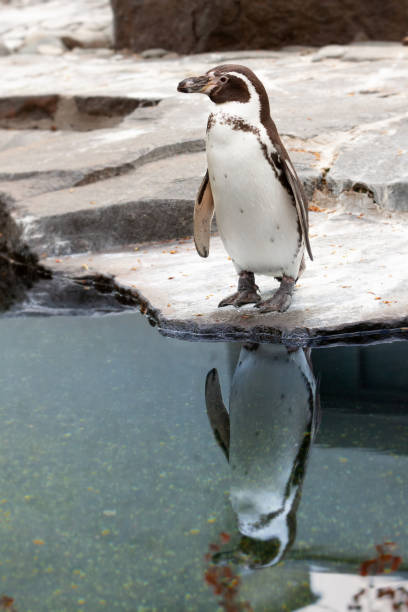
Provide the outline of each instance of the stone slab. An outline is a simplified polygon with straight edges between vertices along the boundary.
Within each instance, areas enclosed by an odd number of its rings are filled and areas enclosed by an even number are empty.
[[[0,198],[20,228],[29,249],[62,275],[113,276],[123,292],[129,288],[164,333],[194,338],[229,338],[278,339],[299,344],[339,341],[347,337],[359,343],[361,334],[372,339],[405,326],[406,294],[401,263],[406,255],[407,213],[381,212],[377,208],[406,210],[408,187],[408,158],[404,142],[408,115],[408,49],[398,45],[352,45],[337,51],[302,48],[271,52],[233,52],[144,61],[135,56],[100,57],[96,53],[70,52],[57,57],[12,55],[0,58],[3,77],[0,98],[6,105],[12,96],[54,95],[62,106],[78,99],[89,109],[89,100],[106,101],[107,124],[70,126],[68,114],[54,129],[16,129],[0,130]],[[177,82],[190,74],[198,74],[221,62],[243,62],[253,68],[265,82],[271,101],[272,114],[312,201],[312,239],[316,260],[302,277],[290,312],[280,315],[261,315],[252,308],[218,310],[216,304],[236,283],[236,276],[218,240],[214,239],[210,259],[200,260],[191,244],[143,246],[135,252],[130,245],[191,235],[193,197],[205,168],[204,139],[206,121],[211,105],[204,96],[187,96],[174,92]],[[109,114],[115,102],[126,99],[160,101],[157,105],[133,110],[113,124]],[[275,280],[259,279],[266,294],[276,287]],[[173,262],[179,262],[180,282],[170,279]]]
[[[211,104],[204,96],[186,96],[175,92],[176,83],[187,75],[200,73],[217,63],[228,61],[243,62],[255,69],[265,83],[270,97],[272,113],[291,153],[303,152],[315,161],[304,164],[304,178],[311,167],[320,171],[310,179],[315,182],[322,171],[328,172],[327,183],[336,194],[354,183],[362,164],[367,165],[360,152],[365,139],[374,140],[379,153],[379,161],[384,155],[384,168],[392,162],[392,150],[387,146],[396,124],[403,125],[407,123],[408,91],[408,49],[398,44],[373,44],[344,46],[335,58],[326,50],[327,57],[322,56],[324,50],[299,49],[270,53],[266,52],[216,53],[156,61],[141,61],[137,58],[118,55],[108,58],[70,53],[52,59],[42,56],[9,56],[0,59],[4,85],[0,85],[0,97],[57,94],[60,99],[91,96],[120,97],[149,100],[161,100],[158,106],[137,109],[117,126],[85,132],[49,131],[13,131],[14,135],[0,133],[0,141],[5,143],[0,154],[0,181],[25,180],[29,173],[39,186],[37,193],[43,193],[48,179],[51,190],[73,186],[82,181],[103,179],[126,170],[147,153],[162,147],[173,147],[177,153],[185,142],[202,139]],[[378,201],[381,206],[399,207],[407,190],[408,158],[404,152],[394,168],[402,193],[396,202],[386,197]],[[332,171],[336,159],[342,160],[342,150],[346,151],[347,165]],[[382,193],[368,175],[367,188]],[[0,190],[14,196],[1,186]]]
[[[12,51],[18,50],[27,39],[32,39],[36,36],[55,35],[77,37],[80,41],[85,35],[84,30],[94,33],[95,39],[98,32],[106,32],[107,43],[111,39],[112,21],[112,15],[110,5],[107,0],[86,0],[86,9],[81,2],[61,2],[57,0],[51,0],[47,2],[32,2],[23,6],[14,5],[1,8],[0,37],[8,48]]]
[[[192,234],[193,205],[195,196],[206,167],[204,152],[182,154],[148,163],[140,169],[120,176],[80,187],[63,189],[21,200],[15,204],[14,217],[18,218],[26,241],[30,244],[31,249],[39,255],[45,251],[50,255],[68,254],[73,252],[102,251],[115,247],[125,247],[130,243],[180,237]]]
[[[407,118],[390,124],[381,134],[377,132],[367,132],[357,137],[341,149],[326,179],[330,188],[335,196],[346,190],[370,191],[374,201],[381,206],[390,210],[408,211],[408,191],[407,187],[408,175],[408,113]]]
[[[136,170],[131,170],[110,179],[100,180],[82,186],[52,189],[44,178],[34,180],[2,182],[2,190],[13,198],[13,216],[22,229],[24,238],[34,252],[60,255],[75,252],[100,251],[137,242],[175,238],[193,234],[193,206],[197,191],[206,170],[206,157],[204,151],[193,153],[182,153],[144,163]],[[293,159],[310,196],[321,178],[321,172],[313,166],[313,157],[305,153],[294,152]],[[38,194],[32,195],[33,184],[37,186]],[[159,149],[152,152],[159,155]]]
[[[266,57],[264,52],[252,53],[214,53],[157,61],[141,61],[138,57],[117,55],[110,58],[101,58],[93,54],[67,53],[60,57],[53,57],[52,64],[46,56],[7,56],[0,59],[4,85],[0,85],[0,96],[58,94],[62,96],[87,95],[105,95],[160,99],[174,96],[185,105],[187,96],[175,92],[176,84],[186,76],[202,73],[217,64],[230,61],[244,63],[256,71],[264,82],[271,100],[272,114],[281,132],[303,138],[311,138],[324,132],[348,130],[362,124],[389,118],[390,113],[405,112],[407,96],[406,90],[408,57],[408,48],[395,44],[387,44],[385,57],[374,62],[361,57],[360,61],[350,62],[341,57],[314,62],[318,52],[281,52]],[[204,113],[209,112],[203,96],[199,96]],[[378,94],[370,97],[362,93],[376,88]],[[366,47],[355,46],[356,57]],[[392,92],[392,96],[380,97]]]
[[[376,341],[395,335],[406,335],[408,331],[408,290],[405,267],[400,263],[408,258],[408,244],[406,238],[408,227],[408,215],[381,215],[375,212],[354,214],[344,209],[311,212],[311,239],[315,262],[308,262],[306,271],[299,281],[291,307],[285,314],[261,314],[253,307],[217,309],[217,305],[221,298],[235,289],[237,277],[218,236],[212,238],[209,259],[203,259],[198,256],[191,240],[140,246],[127,251],[44,259],[45,265],[70,277],[76,276],[113,278],[116,286],[137,298],[143,312],[147,313],[163,334],[195,340],[215,339],[222,340],[283,341],[288,344],[300,345]],[[258,276],[257,280],[263,295],[268,297],[278,285],[274,279]]]

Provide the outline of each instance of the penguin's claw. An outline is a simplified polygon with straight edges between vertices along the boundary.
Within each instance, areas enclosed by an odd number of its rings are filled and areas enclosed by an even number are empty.
[[[218,307],[223,307],[231,305],[234,305],[235,299],[237,298],[238,292],[235,293],[223,299],[219,302]]]
[[[218,305],[218,307],[223,307],[231,305],[237,308],[247,304],[256,304],[260,302],[261,298],[259,294],[254,290],[246,290],[244,291],[238,291],[231,295],[223,299]]]

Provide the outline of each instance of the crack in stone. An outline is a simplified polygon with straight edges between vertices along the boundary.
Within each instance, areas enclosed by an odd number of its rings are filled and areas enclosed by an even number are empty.
[[[134,160],[122,164],[93,169],[86,172],[79,170],[75,170],[69,171],[56,169],[52,170],[5,173],[0,173],[0,181],[16,181],[33,178],[46,179],[52,180],[52,178],[65,179],[55,188],[49,191],[57,191],[61,189],[72,187],[77,187],[105,180],[117,176],[121,176],[137,169],[151,162],[161,160],[184,153],[193,153],[200,152],[205,150],[205,143],[204,139],[193,139],[156,147],[148,152],[144,153]]]
[[[357,193],[360,193],[365,194],[375,202],[373,203],[379,203],[376,200],[375,195],[373,190],[369,188],[366,184],[361,182],[357,182],[352,185],[351,190]]]
[[[86,185],[111,178],[115,176],[123,175],[135,170],[151,162],[165,159],[174,156],[186,153],[193,153],[200,152],[205,150],[205,143],[204,139],[198,139],[194,140],[189,140],[158,147],[142,155],[135,160],[121,165],[106,167],[102,169],[93,171],[84,176],[81,180],[73,184],[73,187],[78,187]]]

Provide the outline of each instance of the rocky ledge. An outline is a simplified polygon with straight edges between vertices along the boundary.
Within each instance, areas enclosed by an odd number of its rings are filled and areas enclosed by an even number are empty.
[[[97,52],[67,52],[51,58],[46,55],[11,55],[0,58],[3,79],[0,88],[0,200],[26,249],[56,275],[72,278],[83,276],[87,284],[94,278],[140,304],[163,333],[201,339],[218,338],[284,339],[285,343],[314,344],[350,340],[358,342],[405,334],[407,323],[408,290],[403,263],[407,259],[408,199],[408,48],[394,43],[363,43],[346,46],[286,49],[281,51],[216,53],[148,61],[132,55],[99,56]],[[175,92],[177,81],[229,61],[243,63],[254,69],[267,86],[273,115],[310,198],[312,246],[315,256],[298,285],[293,304],[288,313],[262,315],[252,308],[218,310],[217,303],[236,283],[235,273],[216,234],[213,238],[209,260],[199,259],[191,242],[193,198],[205,169],[204,134],[210,102],[202,96],[184,96]],[[260,284],[264,295],[276,288],[275,280],[261,277]]]

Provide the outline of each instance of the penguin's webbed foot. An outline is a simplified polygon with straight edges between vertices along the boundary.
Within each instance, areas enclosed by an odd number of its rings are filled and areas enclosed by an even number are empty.
[[[217,306],[220,307],[231,305],[238,307],[248,304],[256,304],[260,302],[261,298],[258,292],[258,287],[255,283],[255,278],[253,273],[248,271],[242,271],[239,275],[238,290],[233,294],[223,299]]]
[[[231,295],[223,299],[218,305],[218,307],[222,307],[230,305],[237,307],[240,307],[246,304],[256,304],[260,302],[261,298],[256,290],[247,290],[245,291],[238,291]]]
[[[292,299],[292,295],[289,294],[279,293],[279,289],[273,297],[266,300],[264,300],[254,306],[262,313],[275,312],[285,312],[289,307],[291,303]]]
[[[260,309],[260,313],[277,312],[285,312],[290,306],[295,285],[295,279],[284,275],[282,278],[281,285],[272,297],[266,300],[261,301],[254,306]]]

